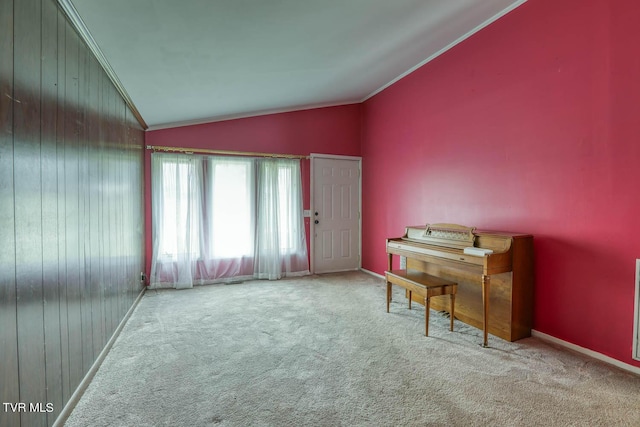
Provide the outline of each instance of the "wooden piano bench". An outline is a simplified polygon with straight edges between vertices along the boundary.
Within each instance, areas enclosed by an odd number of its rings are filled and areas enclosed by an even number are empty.
[[[414,293],[424,298],[425,314],[425,336],[428,336],[430,307],[430,298],[436,296],[450,295],[450,330],[453,331],[454,321],[454,316],[455,296],[457,289],[457,284],[441,278],[427,274],[417,270],[393,270],[384,272],[387,286],[387,313],[389,313],[389,309],[391,298],[392,283],[403,287],[409,292],[409,309],[411,309],[412,295]]]

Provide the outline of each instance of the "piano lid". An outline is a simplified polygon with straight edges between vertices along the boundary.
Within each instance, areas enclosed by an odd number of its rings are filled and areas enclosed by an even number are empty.
[[[406,227],[406,233],[403,239],[420,243],[451,248],[458,248],[463,249],[466,247],[473,247],[475,238],[474,232],[477,227],[470,227],[454,224],[439,223],[437,224],[428,224],[425,226]]]

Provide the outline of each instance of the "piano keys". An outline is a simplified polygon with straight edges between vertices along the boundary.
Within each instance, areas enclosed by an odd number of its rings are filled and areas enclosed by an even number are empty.
[[[532,327],[534,274],[533,267],[533,235],[501,232],[478,231],[474,228],[453,224],[428,224],[424,226],[406,227],[404,236],[387,239],[388,271],[393,270],[393,256],[405,256],[407,270],[416,270],[458,283],[456,299],[455,315],[458,320],[483,330],[483,345],[488,346],[488,333],[512,342],[530,336]],[[445,303],[433,299],[432,309],[448,311]],[[488,250],[482,255],[465,253],[465,248],[480,248]],[[416,297],[415,302],[424,303]]]

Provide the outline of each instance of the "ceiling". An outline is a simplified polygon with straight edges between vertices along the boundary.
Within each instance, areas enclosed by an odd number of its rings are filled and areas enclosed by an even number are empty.
[[[362,102],[428,61],[524,2],[525,0],[183,0],[71,0],[78,14],[144,121],[152,129],[271,113]]]

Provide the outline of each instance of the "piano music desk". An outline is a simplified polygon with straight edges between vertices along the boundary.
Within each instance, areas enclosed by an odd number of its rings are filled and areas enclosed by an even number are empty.
[[[430,297],[439,296],[450,295],[450,330],[453,331],[454,321],[455,296],[457,289],[457,284],[439,277],[433,276],[417,270],[403,270],[393,270],[384,272],[387,286],[387,314],[389,312],[391,297],[392,283],[401,286],[409,292],[408,305],[411,310],[412,295],[416,295],[423,298],[425,309],[425,336],[428,336],[430,308]]]

